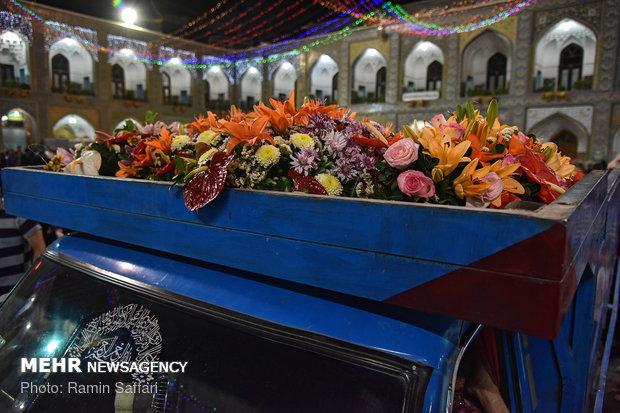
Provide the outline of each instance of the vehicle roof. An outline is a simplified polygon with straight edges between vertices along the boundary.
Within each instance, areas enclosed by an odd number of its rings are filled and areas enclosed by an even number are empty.
[[[111,273],[113,278],[127,285],[127,281],[136,281],[150,288],[156,287],[160,292],[176,294],[273,323],[334,338],[384,352],[417,362],[439,370],[443,369],[453,353],[464,325],[462,321],[402,309],[327,291],[254,274],[131,245],[83,234],[74,234],[59,239],[48,248],[48,256],[62,260],[68,258],[96,267],[100,271]]]

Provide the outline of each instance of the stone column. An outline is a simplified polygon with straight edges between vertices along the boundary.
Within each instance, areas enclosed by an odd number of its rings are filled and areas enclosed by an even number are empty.
[[[267,63],[263,63],[260,68],[262,77],[261,88],[261,98],[262,102],[266,104],[269,102],[269,98],[273,97],[273,81],[270,77],[270,65]],[[255,103],[258,104],[258,102]]]
[[[44,30],[34,30],[32,44],[30,48],[30,53],[31,59],[29,63],[30,68],[31,86],[31,93],[39,95],[51,96],[51,76],[50,57],[45,47]],[[41,141],[45,137],[52,136],[52,126],[48,115],[47,104],[42,101],[50,101],[49,97],[48,99],[42,99],[37,105],[38,107],[36,113],[32,113],[36,118],[35,134],[37,141]]]
[[[459,68],[461,64],[459,52],[459,39],[458,35],[451,35],[447,43],[448,47],[444,61],[445,71],[445,93],[444,100],[453,101],[460,98],[460,73]]]
[[[619,28],[620,12],[620,0],[607,0],[604,7],[603,20],[600,39],[600,49],[598,77],[596,88],[600,90],[613,90],[614,84],[614,77],[617,73],[616,63],[618,62],[618,48],[619,46],[617,36]],[[598,160],[605,158],[610,159],[614,153],[608,153],[610,146],[609,142],[613,137],[609,127],[611,120],[611,104],[601,102],[594,105],[595,110],[591,141],[590,144],[590,159]]]
[[[338,104],[341,106],[346,106],[350,105],[350,95],[351,83],[349,59],[349,41],[343,40],[340,45],[341,49],[338,64]]]
[[[386,103],[397,103],[399,100],[400,91],[399,84],[399,70],[401,65],[400,54],[400,36],[398,32],[393,32],[389,34],[389,56],[387,57],[386,84]],[[392,112],[391,116],[395,119],[389,119],[390,122],[395,122],[396,120]]]

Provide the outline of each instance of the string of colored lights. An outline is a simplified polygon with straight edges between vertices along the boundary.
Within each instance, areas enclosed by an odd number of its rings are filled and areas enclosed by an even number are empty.
[[[413,18],[397,6],[392,6],[390,2],[371,0],[375,5],[381,5],[383,10],[372,11],[367,14],[362,14],[358,11],[367,5],[368,0],[356,4],[355,8],[347,9],[338,17],[339,21],[330,20],[321,25],[308,30],[294,38],[275,43],[265,47],[248,50],[239,53],[199,59],[188,59],[183,61],[182,65],[188,68],[197,68],[204,69],[216,65],[231,66],[242,60],[246,63],[266,63],[276,61],[291,55],[297,55],[308,51],[312,48],[330,43],[348,36],[361,25],[389,21],[386,17],[388,13],[394,15],[400,13],[400,19]],[[520,1],[516,6],[508,10],[503,10],[496,16],[492,16],[481,21],[462,26],[444,26],[440,29],[434,28],[421,28],[415,23],[408,22],[399,26],[391,26],[389,28],[407,33],[438,34],[442,35],[467,31],[487,26],[516,13],[535,2],[535,0]],[[16,0],[5,0],[18,8],[33,19],[83,44],[87,49],[101,52],[118,54],[120,50],[110,49],[84,39],[57,26],[28,9]],[[137,54],[132,57],[139,61],[156,65],[179,64],[164,61],[159,57],[146,54]],[[356,21],[351,21],[351,16],[359,16]]]
[[[193,26],[199,21],[203,20],[217,11],[223,6],[228,3],[229,0],[221,0],[213,7],[209,10],[204,12],[201,16],[187,23],[182,27],[178,29],[171,33],[173,35],[180,35]],[[239,6],[239,5],[245,1],[241,1],[237,1],[233,3],[232,7],[228,9],[229,13],[235,8]]]
[[[303,13],[307,12],[308,8],[302,8],[290,14],[288,14],[294,6],[290,5],[282,10],[271,18],[263,19],[262,23],[255,25],[250,25],[251,27],[244,32],[240,32],[232,36],[227,37],[223,42],[216,44],[223,47],[230,47],[239,43],[239,39],[253,39],[259,36],[263,36],[273,30],[282,26],[287,21],[283,18],[286,14],[290,19],[294,19]],[[234,30],[230,30],[224,34],[230,34]],[[264,30],[260,30],[265,26],[267,26]],[[257,18],[261,18],[263,16],[256,16]],[[275,24],[270,22],[275,21]]]
[[[220,33],[224,30],[229,27],[238,27],[237,21],[241,20],[247,16],[254,14],[255,10],[260,9],[264,6],[262,1],[257,1],[249,7],[240,13],[238,13],[225,21],[221,22],[216,25],[212,24],[215,22],[208,23],[208,31],[202,32],[197,36],[190,38],[193,40],[197,40],[201,39],[206,38],[215,32]],[[185,36],[185,38],[189,38],[189,34]]]
[[[404,33],[414,33],[426,35],[442,35],[465,32],[474,30],[491,25],[505,19],[527,7],[535,3],[535,0],[524,0],[505,10],[501,10],[495,15],[491,15],[486,19],[469,23],[464,25],[454,25],[442,26],[421,21],[415,18],[408,13],[398,4],[392,5],[391,1],[382,1],[382,7],[386,9],[401,22],[406,24],[402,27],[396,29]]]

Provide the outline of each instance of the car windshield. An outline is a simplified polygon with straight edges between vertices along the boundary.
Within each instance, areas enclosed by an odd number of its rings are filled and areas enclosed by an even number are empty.
[[[0,411],[5,412],[155,412],[403,412],[412,409],[411,394],[417,378],[402,366],[373,362],[366,355],[354,357],[327,345],[313,345],[279,337],[278,333],[262,334],[256,326],[251,328],[199,308],[190,310],[172,302],[151,297],[143,290],[123,287],[44,258],[22,281],[0,309]],[[56,359],[57,366],[46,364],[45,358]],[[76,362],[81,372],[71,371],[70,364]]]

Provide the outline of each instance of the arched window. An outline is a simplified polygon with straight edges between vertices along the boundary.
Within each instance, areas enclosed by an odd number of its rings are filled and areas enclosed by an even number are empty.
[[[61,54],[58,54],[52,57],[52,86],[54,91],[67,91],[69,87],[70,80],[69,75],[69,63],[68,59]]]
[[[582,47],[574,43],[572,43],[563,49],[560,55],[559,72],[559,85],[563,86],[566,90],[570,90],[575,82],[581,79],[582,73],[583,57],[584,51]]]
[[[428,66],[427,71],[427,90],[432,91],[441,89],[442,73],[443,69],[441,63],[435,60]]]
[[[162,80],[163,100],[164,104],[170,104],[172,99],[171,98],[171,86],[170,77],[167,73],[163,72],[162,73]]]
[[[560,152],[562,152],[562,155],[571,157],[572,159],[576,159],[578,155],[578,139],[576,135],[569,131],[564,129],[559,132],[551,138],[551,142],[553,142],[557,145]]]
[[[124,70],[120,65],[116,64],[112,66],[112,76],[113,90],[114,96],[120,98],[124,97],[125,93],[125,81]]]
[[[376,76],[375,98],[377,102],[385,102],[386,84],[386,67],[382,67],[377,71]]]
[[[332,102],[334,102],[334,103],[338,101],[338,73],[337,73],[333,75],[332,80]]]
[[[499,88],[504,89],[506,86],[506,71],[507,61],[506,56],[501,53],[496,53],[488,60],[487,67],[487,89],[492,93],[494,90]]]

